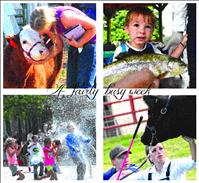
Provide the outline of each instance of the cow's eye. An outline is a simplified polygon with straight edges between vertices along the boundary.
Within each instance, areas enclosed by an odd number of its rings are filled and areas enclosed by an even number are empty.
[[[21,43],[26,44],[28,42],[25,40]]]

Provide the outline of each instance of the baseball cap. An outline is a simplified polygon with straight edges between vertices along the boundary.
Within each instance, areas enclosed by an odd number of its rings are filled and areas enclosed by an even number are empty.
[[[121,145],[118,145],[111,150],[109,155],[111,160],[112,160],[117,157],[118,157],[123,154],[127,152],[129,150],[127,148]],[[130,153],[131,155],[131,152]]]

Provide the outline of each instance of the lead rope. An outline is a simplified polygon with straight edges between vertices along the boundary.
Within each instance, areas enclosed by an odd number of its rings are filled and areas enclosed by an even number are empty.
[[[119,173],[116,180],[120,180],[120,176],[124,167],[124,166],[126,162],[126,160],[129,154],[134,142],[134,140],[138,131],[140,125],[143,118],[143,115],[142,117],[141,115],[136,128],[132,139],[130,143],[129,147],[124,159],[121,167],[119,171]]]

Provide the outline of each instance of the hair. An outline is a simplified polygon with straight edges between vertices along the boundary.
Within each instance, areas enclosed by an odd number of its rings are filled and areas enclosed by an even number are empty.
[[[3,150],[6,151],[8,148],[9,147],[14,143],[16,142],[16,139],[12,138],[13,137],[8,137],[5,141]]]
[[[140,15],[143,15],[145,17],[145,21],[152,25],[154,28],[155,22],[155,18],[153,13],[152,12],[152,11],[145,7],[135,7],[131,9],[127,14],[125,21],[125,26],[128,26],[131,21],[135,18],[136,18]]]
[[[150,160],[149,156],[150,150],[152,146],[148,145],[145,146],[145,151],[146,155],[149,160],[151,164],[155,164]],[[161,143],[163,147],[164,149],[164,145]]]
[[[38,139],[38,136],[37,135],[33,135],[32,138],[32,140],[37,139]]]
[[[154,163],[150,160],[149,156],[149,153],[151,146],[147,145],[145,147],[146,158],[147,157],[151,164],[152,164]]]
[[[30,20],[30,24],[31,28],[37,31],[38,31],[44,28],[48,25],[52,23],[56,22],[55,12],[53,11],[48,7],[37,7],[31,14]]]
[[[55,140],[53,141],[56,146],[57,146],[61,145],[61,141],[59,140]]]
[[[51,143],[51,138],[48,138],[48,137],[44,139],[44,146],[47,146],[50,141]]]

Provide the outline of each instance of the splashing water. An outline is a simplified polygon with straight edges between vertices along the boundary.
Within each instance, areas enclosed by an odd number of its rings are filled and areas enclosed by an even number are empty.
[[[43,142],[44,138],[49,137],[53,140],[60,140],[62,144],[61,149],[61,153],[60,157],[61,161],[60,165],[67,166],[73,164],[68,154],[68,149],[66,145],[65,139],[67,134],[66,128],[68,123],[72,121],[75,125],[77,127],[77,131],[81,132],[85,136],[91,139],[91,142],[84,148],[82,143],[82,145],[84,158],[88,164],[89,163],[96,164],[96,154],[95,150],[96,144],[96,129],[95,125],[96,117],[96,101],[88,99],[86,96],[62,96],[58,97],[56,96],[51,96],[46,102],[48,106],[50,106],[52,113],[53,120],[44,126],[44,133],[40,133],[40,142]]]

